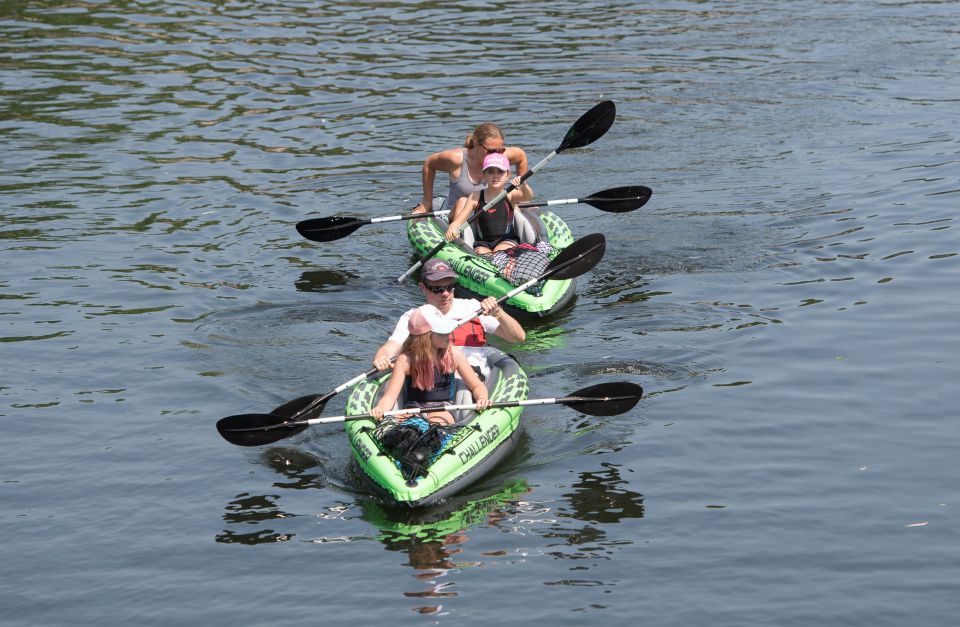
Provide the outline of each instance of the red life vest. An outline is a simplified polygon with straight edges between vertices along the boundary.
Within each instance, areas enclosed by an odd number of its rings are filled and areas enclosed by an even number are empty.
[[[454,330],[451,336],[454,346],[482,347],[486,345],[486,338],[484,329],[478,318],[472,318],[469,322],[465,323]]]

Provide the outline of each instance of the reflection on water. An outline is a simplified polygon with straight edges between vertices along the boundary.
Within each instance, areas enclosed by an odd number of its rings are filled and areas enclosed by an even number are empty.
[[[525,353],[542,352],[565,348],[567,345],[566,336],[573,331],[563,323],[565,314],[561,312],[548,321],[538,320],[524,320],[523,324],[526,334],[525,341],[514,349]]]
[[[256,494],[242,493],[226,504],[223,519],[230,526],[215,537],[216,542],[256,545],[291,540],[297,535],[292,532],[279,532],[274,528],[295,515],[279,506],[280,494]],[[327,482],[323,475],[320,460],[297,449],[276,447],[265,450],[261,456],[261,463],[286,480],[275,481],[272,486],[279,489],[306,490],[317,490],[326,486]],[[262,526],[266,528],[243,532],[237,531],[249,525]],[[316,468],[317,472],[308,472]]]
[[[456,496],[438,505],[422,510],[391,508],[370,500],[361,501],[362,517],[380,530],[380,539],[386,550],[405,553],[408,559],[406,564],[415,570],[414,579],[427,584],[427,588],[404,592],[405,597],[424,599],[438,599],[455,597],[459,594],[452,589],[456,584],[450,577],[463,568],[483,565],[478,561],[473,562],[454,559],[465,551],[463,547],[469,540],[468,528],[483,524],[494,527],[507,517],[507,510],[516,505],[522,495],[531,490],[522,479],[513,479],[495,491],[484,496]],[[442,603],[414,607],[415,612],[425,614],[438,614],[444,609]]]

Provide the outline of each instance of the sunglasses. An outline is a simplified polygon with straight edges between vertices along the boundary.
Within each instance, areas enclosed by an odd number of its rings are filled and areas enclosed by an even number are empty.
[[[455,288],[455,282],[450,284],[440,285],[428,285],[424,284],[424,287],[435,294],[441,294],[447,292],[453,292]]]
[[[503,147],[493,148],[488,148],[485,146],[478,140],[477,143],[486,153],[487,155],[496,153],[499,154],[503,154],[507,148]]]

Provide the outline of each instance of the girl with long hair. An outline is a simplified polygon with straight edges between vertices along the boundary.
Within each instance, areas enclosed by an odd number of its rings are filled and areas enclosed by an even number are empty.
[[[447,425],[455,423],[451,412],[441,409],[445,405],[452,404],[456,386],[454,374],[459,374],[466,386],[470,390],[479,412],[489,407],[490,403],[487,390],[461,350],[450,342],[449,334],[456,328],[456,322],[446,317],[435,306],[427,304],[418,308],[411,314],[408,324],[410,335],[405,341],[394,365],[393,373],[380,400],[370,411],[370,415],[379,421],[383,416],[383,412],[393,408],[405,384],[407,384],[407,393],[404,406],[424,410],[423,415],[429,422]]]

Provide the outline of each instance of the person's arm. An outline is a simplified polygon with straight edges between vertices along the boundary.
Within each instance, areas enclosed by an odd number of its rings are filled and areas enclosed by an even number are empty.
[[[494,334],[508,342],[515,343],[525,341],[525,332],[520,323],[502,308],[494,297],[488,297],[481,302],[480,305],[483,315],[491,316],[497,320],[498,326],[493,332]]]
[[[400,352],[402,344],[389,338],[377,351],[372,360],[372,365],[382,372],[391,367],[391,359]]]
[[[457,356],[457,371],[460,375],[464,383],[470,391],[477,406],[477,412],[479,413],[490,406],[490,402],[487,389],[476,373],[468,362],[464,354],[459,349],[455,349]]]
[[[401,354],[396,361],[393,374],[388,381],[387,386],[383,395],[376,405],[368,412],[378,421],[383,418],[383,413],[392,409],[398,398],[403,386],[408,369],[408,359],[406,354]]]
[[[479,196],[479,192],[473,192],[469,196],[461,197],[457,202],[450,214],[450,219],[448,228],[445,234],[447,241],[452,241],[459,236],[459,229],[466,221],[476,206]]]
[[[431,154],[425,160],[422,167],[422,183],[423,189],[422,202],[413,211],[417,212],[422,207],[424,211],[432,211],[433,190],[436,174],[439,170],[450,173],[462,163],[462,151],[458,149],[450,149]]]
[[[524,150],[518,147],[508,147],[505,153],[510,163],[516,166],[516,172],[518,176],[522,176],[529,170],[527,156]]]
[[[386,370],[391,366],[390,359],[399,353],[403,343],[407,338],[409,334],[408,325],[409,318],[413,310],[408,310],[399,319],[393,332],[388,339],[376,352],[372,360],[372,364],[381,372]]]
[[[521,177],[517,176],[511,182],[516,188],[509,193],[508,198],[511,203],[515,205],[521,202],[532,200],[534,195],[532,188],[526,181],[521,182]]]

